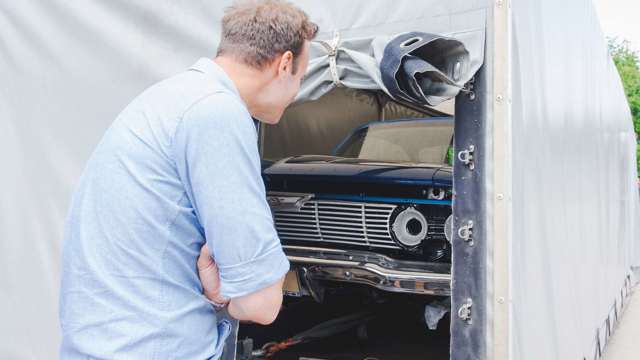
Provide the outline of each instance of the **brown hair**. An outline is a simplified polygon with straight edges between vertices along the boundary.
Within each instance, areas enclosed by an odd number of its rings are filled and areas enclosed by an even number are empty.
[[[305,41],[314,39],[319,27],[310,21],[306,13],[288,2],[280,0],[239,1],[226,9],[222,21],[222,35],[216,54],[233,56],[244,63],[255,68],[262,68],[270,62],[277,56],[289,50],[294,54],[293,70],[296,71],[298,59]]]

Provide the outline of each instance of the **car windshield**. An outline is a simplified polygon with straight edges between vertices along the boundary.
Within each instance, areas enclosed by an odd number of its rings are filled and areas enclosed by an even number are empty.
[[[375,122],[354,132],[333,151],[336,156],[383,162],[422,164],[445,164],[450,163],[451,147],[453,132],[453,122],[449,120],[424,120],[414,121],[408,120],[404,121]]]

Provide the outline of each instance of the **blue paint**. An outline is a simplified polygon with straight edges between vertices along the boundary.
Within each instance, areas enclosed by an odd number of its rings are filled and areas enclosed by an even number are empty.
[[[278,162],[265,169],[263,173],[266,177],[284,177],[291,178],[295,176],[295,180],[322,181],[359,182],[391,184],[452,187],[452,180],[450,168],[445,165],[435,165],[413,166],[400,164],[373,162],[361,159],[326,157],[308,155],[285,159]],[[438,173],[442,173],[437,176],[437,180],[433,177]]]
[[[377,202],[388,203],[400,203],[421,204],[444,205],[452,206],[452,201],[448,200],[432,200],[422,199],[400,198],[384,197],[364,196],[352,195],[330,194],[319,194],[314,196],[316,199],[331,200],[359,201]]]

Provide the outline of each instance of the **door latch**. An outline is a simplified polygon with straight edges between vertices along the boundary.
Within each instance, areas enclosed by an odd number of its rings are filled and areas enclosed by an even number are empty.
[[[473,304],[473,302],[471,298],[467,298],[465,302],[462,304],[458,310],[458,317],[469,325],[473,324],[472,323],[472,313],[471,309]]]
[[[460,91],[463,93],[467,94],[468,97],[470,101],[474,101],[476,97],[476,94],[474,90],[475,86],[475,77],[472,77],[463,87]]]
[[[460,161],[464,164],[470,169],[468,170],[474,170],[475,167],[474,162],[474,155],[475,147],[472,143],[469,147],[464,150],[460,151],[457,156],[459,161]]]
[[[474,222],[470,219],[465,225],[461,226],[458,230],[458,236],[463,240],[468,243],[469,247],[474,245],[473,240],[473,230]]]

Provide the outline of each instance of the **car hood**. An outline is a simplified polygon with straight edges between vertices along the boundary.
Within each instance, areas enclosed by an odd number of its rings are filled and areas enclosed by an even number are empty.
[[[281,160],[265,168],[264,173],[265,178],[282,177],[311,178],[322,178],[326,181],[359,182],[400,184],[452,186],[452,172],[450,166],[431,164],[413,164],[382,162],[362,159],[346,158],[330,156],[310,155],[292,157]]]

